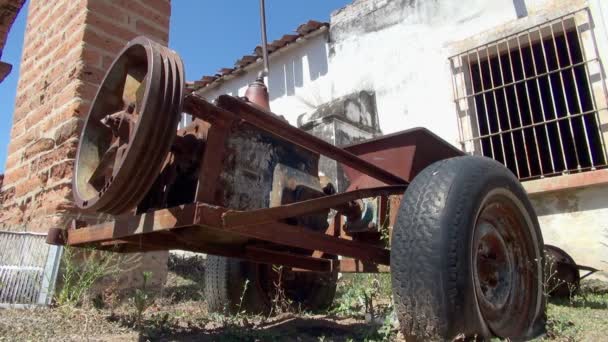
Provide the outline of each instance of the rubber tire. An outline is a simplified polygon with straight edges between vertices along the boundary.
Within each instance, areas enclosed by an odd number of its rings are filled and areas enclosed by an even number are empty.
[[[285,286],[285,291],[288,297],[294,301],[296,308],[314,312],[328,310],[331,306],[336,295],[338,276],[338,272],[333,272],[329,274],[321,274],[313,272],[301,272],[295,275],[296,279],[293,283]],[[337,260],[337,257],[332,258]]]
[[[205,276],[205,299],[206,297],[209,312],[230,313],[241,311],[254,314],[268,313],[271,309],[269,298],[273,298],[272,294],[266,293],[261,286],[256,284],[264,279],[257,279],[258,275],[256,271],[257,264],[250,262],[232,258],[208,255],[206,263]],[[298,298],[292,298],[295,307],[310,311],[316,311],[329,308],[333,302],[337,285],[337,271],[327,277],[307,278],[315,277],[315,273],[305,273],[307,286],[299,286],[285,289],[286,293],[292,293]],[[247,288],[243,297],[243,291],[248,280]]]
[[[270,307],[264,293],[260,291],[259,287],[255,286],[256,278],[256,273],[255,264],[237,259],[219,256],[208,255],[206,260],[205,277],[205,288],[204,292],[207,303],[208,309],[211,312],[230,314],[242,311],[254,314],[265,313],[269,311]]]
[[[489,338],[493,336],[483,318],[477,302],[471,264],[472,242],[476,218],[486,194],[493,189],[502,188],[514,195],[523,205],[532,223],[529,232],[537,237],[534,246],[529,246],[539,258],[543,258],[543,241],[537,218],[525,191],[519,182],[509,170],[502,165],[490,159],[482,157],[465,156],[438,161],[424,169],[409,185],[401,204],[392,234],[391,273],[395,307],[402,331],[408,340],[451,340],[457,336]],[[545,316],[545,299],[542,289],[542,262],[532,259],[535,274],[541,274],[534,281],[534,289],[529,292],[535,303],[528,313],[531,318],[520,336],[509,336],[513,339],[526,339],[544,332]]]

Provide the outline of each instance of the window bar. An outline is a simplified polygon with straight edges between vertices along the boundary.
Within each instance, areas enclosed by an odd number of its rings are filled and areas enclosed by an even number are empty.
[[[498,127],[498,131],[501,132],[503,131],[502,126],[500,120],[499,109],[497,99],[497,92],[495,89],[495,85],[491,60],[490,55],[489,47],[486,46],[487,59],[490,77],[491,87],[493,90],[492,95],[494,104],[496,119]],[[504,135],[500,134],[499,136],[501,144],[501,148],[503,157],[504,164],[507,168],[509,167],[505,151]],[[496,58],[500,58],[499,54]],[[516,172],[519,174],[519,171]]]
[[[481,62],[480,58],[479,49],[476,49],[477,62],[477,66],[478,66],[481,83],[481,89],[485,89],[483,74],[483,72],[481,68]],[[486,94],[483,94],[483,99],[485,110],[486,122],[489,134],[490,133],[492,133],[489,121],[488,108],[486,98]],[[494,147],[493,143],[492,138],[489,138],[491,149],[492,155],[492,159],[496,159],[495,156],[494,151]],[[480,143],[482,144],[483,142],[480,138]],[[470,81],[473,82],[473,79]]]
[[[526,129],[535,127],[539,126],[543,126],[546,124],[554,123],[566,120],[569,118],[567,117],[559,117],[557,118],[549,119],[545,122],[540,122],[534,123],[520,127],[514,128],[510,130],[506,130],[502,132],[498,132],[484,135],[479,137],[470,138],[465,140],[466,141],[478,140],[480,138],[485,138],[497,136],[504,133],[508,133],[512,132],[521,131],[522,129]],[[593,113],[596,113],[596,110],[592,110],[581,113],[573,114],[570,117],[574,118],[586,116]]]
[[[561,130],[558,124],[556,122],[556,126],[558,134],[558,138],[560,143],[562,158],[564,165],[564,170],[561,171],[567,171],[568,167],[564,145]],[[553,85],[551,81],[551,76],[548,76],[547,78],[549,85],[550,94],[553,111],[554,116],[557,118],[558,116],[558,112],[556,103],[555,98],[555,94],[553,89]],[[549,66],[546,51],[544,44],[544,40],[542,36],[541,28],[538,28],[538,31],[540,39],[539,45],[540,44],[546,69],[548,72]],[[530,39],[530,34],[528,31],[528,35]],[[534,54],[532,54],[533,58],[534,63]],[[530,42],[531,47],[532,45],[531,40]],[[542,102],[542,96],[541,99]]]
[[[476,124],[477,126],[478,136],[482,136],[481,135],[479,120],[479,116],[476,103],[475,97],[473,96],[474,97],[470,97],[470,99],[473,105],[471,106],[474,108]],[[474,93],[475,91],[473,81],[472,69],[472,65],[470,57],[470,54],[467,54],[467,68],[469,72],[469,74],[471,85],[471,90],[472,88]],[[483,148],[483,143],[480,138],[479,143],[481,150],[483,156],[485,156],[484,147]],[[493,156],[493,151],[492,154]],[[467,101],[468,102],[468,98]]]
[[[587,63],[598,61],[597,57],[592,59],[566,66],[561,70],[554,70],[547,72],[539,73],[535,76],[525,77],[519,80],[502,85],[496,87],[495,89],[498,90],[526,82],[533,81],[537,78],[541,78],[547,76],[555,74],[563,70],[567,70],[574,69],[577,67],[582,66]],[[472,96],[476,96],[494,91],[494,89],[482,90],[484,91],[475,92],[458,99],[465,99]]]
[[[512,147],[515,164],[516,171],[518,178],[521,178],[520,170],[519,167],[518,156],[515,145],[515,140],[513,132],[510,133],[511,137]],[[513,129],[511,118],[511,113],[509,107],[508,99],[506,91],[506,88],[503,87],[503,98],[504,98],[509,128],[509,131]],[[499,48],[499,44],[496,44],[496,50],[499,67],[501,78],[503,85],[505,82],[505,75],[500,54]],[[507,45],[507,54],[510,54],[510,52]],[[527,153],[526,156],[527,159]]]
[[[530,160],[528,151],[527,140],[525,136],[524,130],[520,131],[525,153],[528,175],[532,175],[531,171]],[[522,117],[519,98],[516,85],[513,85],[514,92],[516,101],[517,110],[520,126],[524,125]],[[506,39],[507,48],[507,52],[509,59],[512,80],[514,83],[515,79],[514,67],[511,53],[511,48],[509,43],[509,39]],[[502,62],[501,67],[502,69]],[[540,158],[539,161],[540,164]]]
[[[544,169],[540,152],[540,149],[535,125],[532,129],[534,137],[536,149],[537,154],[539,162],[539,166],[541,177],[544,175]],[[534,124],[536,124],[533,113],[531,102],[531,98],[529,89],[528,82],[524,82],[525,86],[527,97],[528,108],[531,121]],[[527,73],[525,68],[523,50],[521,45],[520,36],[517,36],[518,48],[519,52],[522,71],[524,77],[527,77]],[[550,148],[549,153],[553,172],[555,172],[554,162],[552,153]],[[545,119],[544,106],[541,101],[540,103],[543,116]],[[540,87],[538,83],[538,79],[536,79],[538,91],[540,97]],[[544,125],[546,136],[548,141],[548,133],[546,125]],[[531,52],[533,56],[533,52],[531,51]]]
[[[587,85],[589,89],[591,97],[593,107],[595,110],[595,115],[593,115],[595,123],[598,128],[599,137],[604,159],[604,163],[608,163],[608,154],[603,136],[601,129],[600,121],[598,117],[598,112],[603,109],[598,108],[590,78],[590,72],[589,68],[587,64],[585,64],[585,70],[587,77]],[[585,50],[579,25],[575,22],[577,37],[584,61],[588,59]],[[600,67],[600,81],[602,85],[605,95],[608,96],[608,92],[604,78],[601,66],[601,60],[597,59],[597,61]],[[587,10],[587,19],[588,23],[591,23],[590,13]],[[594,33],[592,29],[591,34],[592,34],[594,43],[596,41]],[[596,48],[596,54],[597,52],[597,46]],[[603,108],[604,110],[607,108]]]
[[[530,51],[533,63],[534,74],[537,87],[537,91],[539,98],[539,102],[541,107],[541,111],[543,119],[543,123],[547,121],[547,118],[544,104],[542,100],[541,86],[538,76],[537,78],[538,72],[536,61],[534,54],[530,32],[527,31],[528,42],[530,46]],[[551,148],[548,148],[551,160],[551,164],[553,173],[557,172],[556,171],[555,166],[555,160],[553,156],[553,152]],[[548,125],[544,125],[546,136],[548,145],[550,141],[548,130]],[[522,56],[522,68],[523,66],[523,54]]]
[[[486,46],[493,45],[504,39],[505,38],[499,38],[494,40],[493,40],[483,44],[483,45],[460,52],[459,51],[459,55],[468,54],[477,49],[482,48]],[[567,13],[555,18],[548,22],[553,24],[561,20],[564,20],[569,17],[572,17],[578,13],[583,11],[582,8],[574,11]],[[524,35],[529,29],[523,29],[520,31],[516,32],[511,35],[514,36]],[[545,23],[538,26],[542,28],[548,23]],[[590,16],[590,14],[587,15]]]
[[[457,113],[457,123],[459,132],[461,147],[462,151],[467,152],[465,144],[462,138],[465,136],[461,120],[460,113]],[[458,85],[455,77],[452,77],[453,93],[454,97],[454,101],[457,109],[459,108],[459,97]],[[455,59],[451,59],[451,66],[454,71],[455,65]],[[468,110],[468,104],[465,112],[467,117],[469,117]],[[460,62],[461,69],[463,67],[462,63],[462,59],[458,59]]]
[[[589,158],[592,168],[595,169],[595,163],[593,155],[591,149],[591,144],[589,140],[587,125],[583,116],[580,119],[583,127],[586,145]],[[578,105],[580,113],[584,111],[578,84],[578,79],[575,72],[574,68],[570,69],[575,86],[574,86]],[[568,60],[568,65],[573,65],[574,61],[572,55],[565,25],[564,20],[561,21],[562,30],[564,33],[564,38],[566,45]],[[583,48],[581,45],[581,51]],[[576,22],[573,24],[576,25]],[[579,168],[580,170],[580,163]]]
[[[562,70],[561,63],[557,46],[556,38],[554,30],[553,25],[550,25],[550,28],[556,59],[558,71],[560,69],[559,76],[562,87],[562,92],[564,99],[566,110],[567,111],[566,115],[568,118],[568,122],[573,145],[574,149],[577,166],[577,170],[581,170],[581,165],[577,147],[576,140],[574,133],[571,116],[572,112],[568,103],[566,91],[566,86],[564,81],[563,74],[564,70]],[[567,35],[565,30],[564,33],[564,38],[567,44]],[[575,85],[575,90],[578,87]]]

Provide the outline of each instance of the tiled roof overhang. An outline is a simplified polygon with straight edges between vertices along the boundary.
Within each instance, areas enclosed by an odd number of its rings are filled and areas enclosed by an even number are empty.
[[[219,84],[224,81],[241,75],[246,69],[262,63],[262,50],[261,46],[256,46],[252,55],[246,55],[237,60],[233,68],[222,68],[214,75],[209,75],[203,76],[200,80],[192,82],[187,82],[186,87],[189,92],[200,90],[207,87],[212,87]],[[268,44],[268,52],[270,56],[310,37],[328,29],[330,23],[310,20],[306,23],[301,25],[296,29],[295,34],[288,34],[284,35],[279,39],[273,41]]]

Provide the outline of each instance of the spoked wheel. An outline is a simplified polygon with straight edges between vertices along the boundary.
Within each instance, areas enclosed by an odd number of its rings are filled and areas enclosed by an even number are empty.
[[[78,147],[73,185],[75,201],[79,208],[112,214],[121,214],[136,207],[155,180],[172,144],[180,117],[184,92],[184,73],[181,58],[174,52],[144,37],[138,37],[128,43],[108,70],[88,114]]]
[[[503,166],[487,158],[473,157],[458,157],[437,162],[423,170],[410,184],[404,196],[393,232],[391,255],[391,272],[395,305],[402,331],[409,340],[451,340],[457,337],[468,337],[525,339],[541,333],[544,327],[543,265],[542,238],[537,218],[524,190],[510,171]]]

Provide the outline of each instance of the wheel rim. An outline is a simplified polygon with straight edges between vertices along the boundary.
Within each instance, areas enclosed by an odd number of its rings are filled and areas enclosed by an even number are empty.
[[[499,337],[516,337],[525,334],[531,320],[535,318],[539,305],[538,300],[539,290],[539,269],[540,261],[534,246],[535,238],[531,232],[531,219],[523,209],[523,205],[509,193],[498,192],[490,195],[484,200],[477,218],[473,238],[472,269],[476,298],[481,313],[490,330]]]
[[[183,66],[179,55],[144,37],[138,37],[127,44],[110,67],[99,88],[87,117],[79,142],[73,182],[73,189],[76,206],[84,209],[113,214],[121,214],[134,208],[147,192],[155,180],[173,141],[181,112],[184,83]]]

